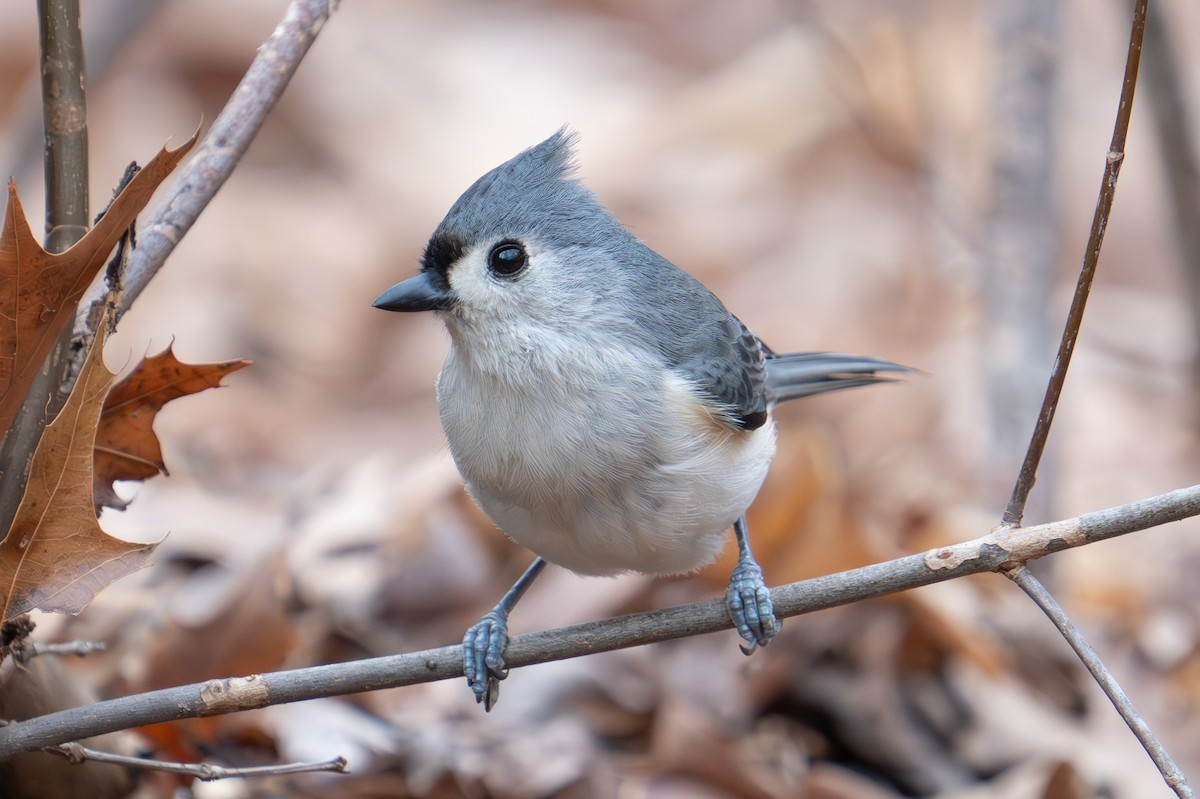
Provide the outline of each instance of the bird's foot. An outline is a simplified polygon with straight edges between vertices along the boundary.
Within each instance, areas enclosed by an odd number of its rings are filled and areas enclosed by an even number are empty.
[[[744,654],[750,655],[760,646],[766,646],[779,630],[780,623],[774,611],[770,592],[764,581],[762,570],[752,558],[742,557],[733,572],[726,594],[726,605],[731,618],[740,637],[746,642],[741,648]]]
[[[477,702],[483,704],[485,711],[490,711],[498,699],[499,682],[508,676],[508,670],[504,655],[509,640],[506,615],[497,608],[485,615],[467,631],[463,643],[464,673]]]

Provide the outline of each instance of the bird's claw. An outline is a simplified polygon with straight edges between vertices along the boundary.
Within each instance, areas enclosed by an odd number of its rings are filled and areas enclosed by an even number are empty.
[[[496,609],[485,615],[466,632],[463,642],[464,673],[477,702],[483,704],[485,711],[490,711],[498,699],[499,682],[508,676],[508,669],[504,655],[509,640],[506,616]]]
[[[775,614],[770,592],[765,583],[761,568],[751,560],[740,560],[731,577],[726,594],[727,609],[739,635],[747,643],[739,646],[744,654],[750,655],[760,646],[766,646],[779,630],[780,624]]]

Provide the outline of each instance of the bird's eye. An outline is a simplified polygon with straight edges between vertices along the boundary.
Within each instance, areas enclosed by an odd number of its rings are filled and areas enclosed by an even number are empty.
[[[510,277],[521,271],[527,263],[527,254],[523,246],[515,242],[509,241],[503,241],[493,247],[488,256],[487,262],[489,270],[494,274],[505,277]]]

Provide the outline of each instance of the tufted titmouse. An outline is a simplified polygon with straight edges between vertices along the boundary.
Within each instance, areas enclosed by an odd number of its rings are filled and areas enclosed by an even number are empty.
[[[438,311],[452,341],[438,384],[438,405],[451,452],[474,500],[510,537],[539,556],[498,605],[467,632],[464,642],[464,672],[478,700],[489,710],[506,675],[507,615],[547,561],[590,576],[634,572],[664,576],[695,571],[716,558],[732,525],[740,554],[726,594],[727,607],[748,654],[771,640],[780,626],[761,572],[750,551],[744,514],[764,480],[776,446],[770,407],[779,401],[888,380],[905,367],[875,359],[824,353],[776,354],[760,341],[704,286],[637,240],[573,175],[573,134],[563,130],[482,176],[458,199],[433,234],[425,250],[420,273],[386,290],[373,305],[391,311]]]

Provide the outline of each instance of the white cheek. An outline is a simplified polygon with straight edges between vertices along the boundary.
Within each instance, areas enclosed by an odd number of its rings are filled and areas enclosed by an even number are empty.
[[[533,275],[526,272],[514,280],[495,276],[487,269],[486,256],[494,242],[469,250],[450,270],[448,276],[451,289],[455,296],[455,305],[444,318],[456,349],[461,357],[470,361],[473,369],[496,374],[506,373],[523,360],[531,346],[529,339],[531,332],[528,310],[520,306],[523,291]]]
[[[484,246],[472,248],[449,270],[448,279],[457,302],[456,314],[464,324],[478,328],[475,333],[487,334],[498,332],[495,328],[508,327],[514,320],[545,321],[547,299],[552,299],[554,293],[552,283],[556,271],[561,271],[553,255],[534,243],[526,243],[528,262],[522,273],[511,277],[496,276],[488,268],[486,262],[488,253],[496,242],[489,242]]]
[[[499,298],[500,288],[488,271],[485,263],[486,251],[478,248],[470,251],[454,264],[448,275],[451,288],[462,310],[469,312],[494,306]]]

